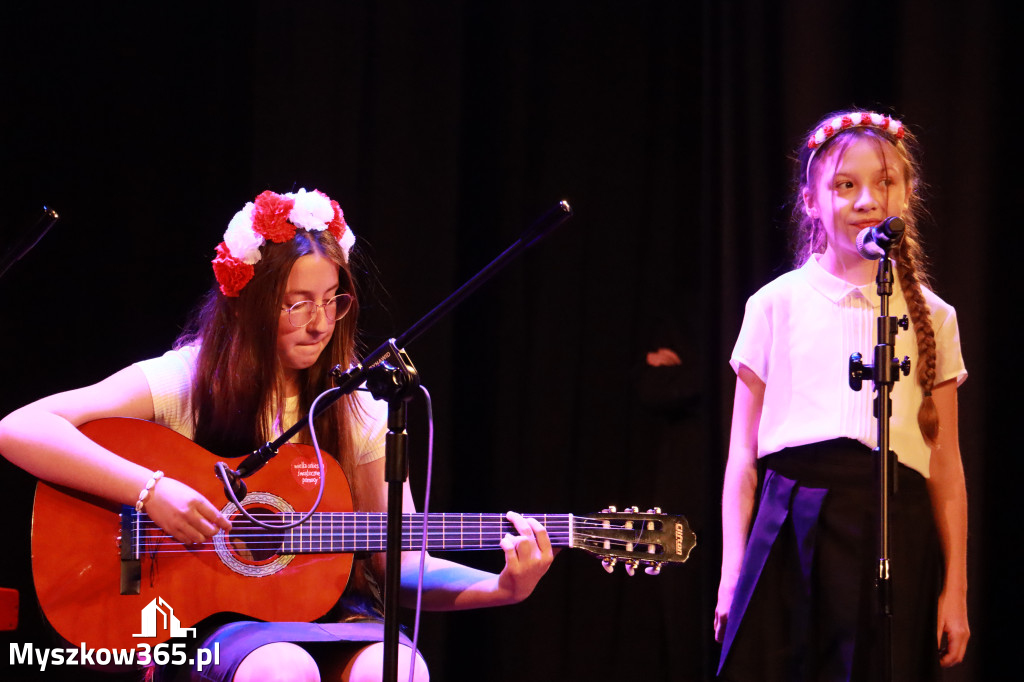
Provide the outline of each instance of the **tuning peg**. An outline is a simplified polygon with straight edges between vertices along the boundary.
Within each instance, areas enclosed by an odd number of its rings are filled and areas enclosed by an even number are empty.
[[[630,560],[625,562],[624,567],[626,573],[631,577],[635,575],[635,572],[639,564],[638,560]]]
[[[617,563],[617,558],[609,557],[601,560],[602,565],[606,571],[606,572],[610,574],[614,572],[614,569]]]
[[[602,510],[602,513],[613,513],[617,512],[617,507],[615,506],[610,506]]]
[[[628,508],[628,511],[634,513],[639,513],[639,507],[634,505]]]
[[[649,565],[645,568],[645,573],[649,575],[659,575],[662,567],[662,563],[656,562]]]
[[[648,515],[649,514],[662,514],[662,509],[659,507],[654,507],[652,508],[647,510]]]

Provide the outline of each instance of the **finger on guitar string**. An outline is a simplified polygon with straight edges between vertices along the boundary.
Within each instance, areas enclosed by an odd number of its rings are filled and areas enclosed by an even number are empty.
[[[203,498],[197,508],[197,510],[204,518],[224,531],[230,531],[232,527],[231,521],[207,500]]]
[[[517,547],[516,538],[507,532],[498,543],[505,555],[507,568],[513,571],[517,571],[519,567],[519,557],[517,551]]]
[[[189,526],[180,526],[173,529],[168,529],[174,539],[186,546],[194,546],[202,544],[206,539],[205,535]]]
[[[200,544],[223,530],[230,530],[231,524],[204,496],[179,480],[165,476],[153,490],[145,505],[145,509],[151,519],[161,528],[183,544]]]
[[[535,543],[542,557],[553,557],[552,545],[550,539],[547,529],[536,519],[532,517],[525,517],[518,513],[510,511],[506,513],[506,517],[514,526],[521,537],[528,541]]]
[[[556,553],[552,546],[549,534],[546,528],[536,519],[532,517],[527,517],[526,521],[533,527],[534,533],[538,547],[544,556],[552,556]]]
[[[551,565],[553,558],[550,540],[544,526],[534,518],[525,518],[516,512],[508,512],[505,517],[512,523],[519,535],[514,537],[511,533],[506,533],[499,543],[505,554],[506,566],[499,577],[499,582],[508,592],[513,603],[521,601],[531,594],[537,583]]]
[[[528,538],[533,538],[535,534],[534,527],[529,523],[525,517],[518,513],[513,511],[506,512],[506,518],[512,523],[519,535]]]

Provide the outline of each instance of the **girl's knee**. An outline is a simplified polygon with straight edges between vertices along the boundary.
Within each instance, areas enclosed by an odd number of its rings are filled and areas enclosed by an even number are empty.
[[[384,659],[384,643],[376,643],[363,648],[351,658],[342,672],[341,678],[342,682],[377,682],[382,679],[382,675]],[[398,650],[398,679],[404,680],[408,679],[410,663],[414,661],[415,669],[415,682],[429,682],[429,671],[425,661],[417,651],[414,656],[411,647],[399,645]]]
[[[310,654],[300,646],[285,642],[278,642],[259,647],[251,652],[240,664],[233,678],[233,682],[320,682],[319,668]]]

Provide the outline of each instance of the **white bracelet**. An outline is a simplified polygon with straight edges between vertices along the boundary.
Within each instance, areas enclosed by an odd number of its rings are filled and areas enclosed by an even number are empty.
[[[145,486],[140,492],[138,500],[135,505],[135,509],[137,512],[141,512],[145,503],[150,496],[150,492],[164,475],[163,471],[156,470]]]

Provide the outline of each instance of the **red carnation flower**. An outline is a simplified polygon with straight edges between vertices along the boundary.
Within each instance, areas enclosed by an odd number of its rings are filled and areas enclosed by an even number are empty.
[[[871,125],[871,114],[867,112],[862,112],[860,116],[860,121],[861,125]]]
[[[853,122],[852,118],[848,115],[843,115],[841,125],[842,129],[846,129],[853,126]]]
[[[269,241],[283,243],[293,238],[296,228],[288,222],[288,216],[294,205],[294,201],[267,190],[262,193],[256,198],[253,216],[253,227],[255,231]]]
[[[347,225],[345,222],[343,213],[341,208],[337,201],[331,200],[331,205],[334,210],[334,216],[327,226],[328,231],[332,234],[339,243],[344,233],[347,229]]]
[[[823,128],[824,136],[825,134],[826,139],[830,137],[835,133],[834,128],[830,125],[825,125]]]
[[[225,243],[221,242],[216,248],[216,256],[212,262],[213,270],[221,292],[227,297],[237,297],[246,284],[251,280],[254,274],[253,266],[231,256]]]

